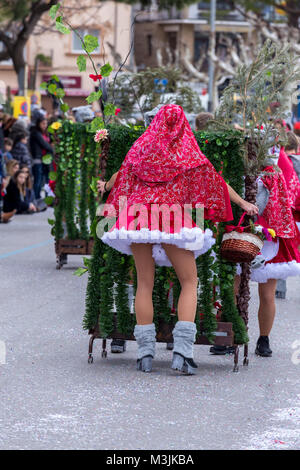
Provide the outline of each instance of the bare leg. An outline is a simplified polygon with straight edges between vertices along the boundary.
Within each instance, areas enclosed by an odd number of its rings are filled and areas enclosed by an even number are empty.
[[[178,319],[181,321],[185,321],[194,322],[196,313],[197,303],[197,285],[198,281],[197,276],[197,269],[193,252],[178,247],[174,245],[166,244],[162,244],[163,248],[165,249],[166,253],[174,268],[181,286],[181,291],[178,303]]]
[[[276,306],[275,308],[275,297],[276,285],[277,281],[274,279],[269,279],[266,283],[262,283],[258,285],[258,287],[260,302],[258,314],[260,333],[261,336],[269,336],[274,322]]]
[[[137,274],[137,289],[135,299],[135,308],[137,323],[139,325],[144,325],[151,324],[153,320],[153,310],[152,293],[154,284],[155,264],[152,254],[152,244],[142,243],[132,243],[131,247],[135,262]]]

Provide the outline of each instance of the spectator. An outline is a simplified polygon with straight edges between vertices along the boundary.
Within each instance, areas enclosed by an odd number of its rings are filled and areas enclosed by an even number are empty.
[[[195,119],[195,126],[197,131],[204,130],[206,130],[209,122],[210,121],[213,119],[214,119],[214,115],[212,113],[206,112],[202,112],[198,114]]]
[[[22,170],[18,170],[15,174],[11,179],[6,189],[6,193],[4,197],[4,203],[3,210],[4,214],[6,213],[10,213],[15,210],[17,214],[25,213],[29,213],[36,212],[36,206],[32,203],[26,202],[26,174]]]
[[[8,114],[5,114],[3,118],[3,129],[4,137],[9,137],[10,135],[11,129],[13,125],[17,120],[17,119],[13,117]]]
[[[28,137],[27,124],[24,120],[21,119],[17,119],[10,128],[9,137],[14,141],[16,137],[17,136],[22,133],[26,133]]]
[[[27,144],[28,138],[26,133],[24,132],[23,132],[18,134],[15,138],[13,146],[12,151],[13,158],[19,162],[20,166],[28,166],[31,170],[31,158]]]
[[[36,200],[33,188],[33,183],[32,178],[29,167],[22,167],[21,171],[25,174],[26,178],[25,185],[26,193],[25,198],[25,202],[30,203],[28,204],[33,203],[37,210],[37,212],[45,211],[48,207],[44,200],[40,199]]]
[[[4,141],[4,159],[6,164],[8,161],[13,159],[13,156],[11,152],[13,145],[13,141],[9,138],[5,138]]]
[[[6,164],[7,176],[9,177],[13,177],[16,172],[20,169],[20,166],[18,161],[13,159],[14,160],[9,160]]]
[[[3,123],[4,115],[3,110],[1,104],[0,111],[0,151],[3,152],[4,150],[4,140]]]
[[[50,138],[47,132],[48,123],[46,119],[42,117],[37,119],[35,126],[31,128],[30,137],[30,147],[33,160],[34,191],[36,199],[40,199],[40,193],[44,182],[48,184],[49,178],[48,179],[49,172],[49,165],[43,164],[42,157],[48,153],[53,154],[53,149],[50,143]]]

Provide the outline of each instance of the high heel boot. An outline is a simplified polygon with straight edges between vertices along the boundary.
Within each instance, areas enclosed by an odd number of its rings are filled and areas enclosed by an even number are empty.
[[[138,370],[145,372],[152,372],[152,361],[154,357],[155,353],[156,332],[154,323],[146,325],[136,325],[134,330],[134,334],[138,347],[137,371]]]
[[[194,322],[178,321],[175,326],[173,333],[174,342],[173,359],[171,367],[173,370],[177,370],[187,375],[195,375],[197,366],[193,359],[193,345],[195,341],[196,335],[196,326]]]

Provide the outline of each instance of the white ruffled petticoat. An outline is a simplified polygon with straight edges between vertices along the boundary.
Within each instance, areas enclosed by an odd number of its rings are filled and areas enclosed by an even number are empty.
[[[278,263],[268,263],[261,267],[256,269],[251,269],[251,280],[260,283],[266,283],[270,279],[280,279],[284,280],[291,276],[300,276],[300,263],[294,260],[294,261]],[[271,241],[264,241],[264,244],[261,253],[266,261],[270,261],[277,256],[279,249],[279,240],[275,243]],[[237,274],[240,275],[241,273],[241,267],[238,263],[237,268]]]
[[[158,230],[150,230],[147,228],[142,228],[139,230],[127,230],[123,228],[105,232],[101,238],[103,242],[107,244],[111,247],[127,255],[132,255],[131,243],[150,243],[153,245],[152,250],[152,255],[155,261],[158,266],[172,266],[161,244],[166,243],[171,244],[176,246],[193,252],[195,258],[207,252],[215,243],[212,230],[208,229],[204,231],[198,227],[189,228],[183,227],[178,233],[172,233],[162,232]]]

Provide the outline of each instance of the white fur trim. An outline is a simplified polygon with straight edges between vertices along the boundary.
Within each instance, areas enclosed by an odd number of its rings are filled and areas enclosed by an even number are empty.
[[[105,243],[117,250],[123,253],[130,255],[132,254],[131,245],[133,243],[152,243],[153,245],[152,254],[155,261],[159,266],[172,266],[161,244],[164,243],[173,244],[181,248],[194,252],[195,258],[209,250],[214,245],[215,241],[212,231],[207,228],[204,233],[199,227],[189,228],[183,227],[180,232],[172,233],[161,232],[158,230],[151,231],[147,228],[143,228],[140,230],[135,230],[129,231],[124,228],[111,230],[111,232],[106,232],[101,239]]]
[[[251,276],[251,280],[260,283],[264,283],[271,279],[286,279],[291,276],[300,276],[300,264],[294,260],[289,262],[275,263],[269,263],[258,269],[252,270]]]

